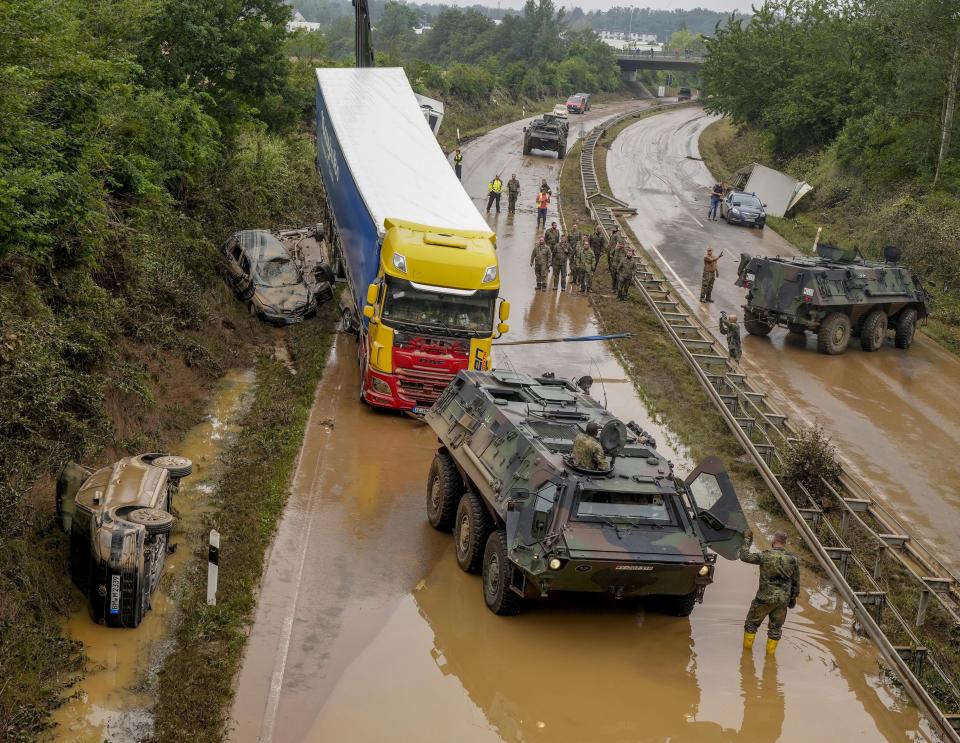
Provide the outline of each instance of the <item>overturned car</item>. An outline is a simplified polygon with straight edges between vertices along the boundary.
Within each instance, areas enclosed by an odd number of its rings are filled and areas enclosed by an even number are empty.
[[[125,458],[95,471],[70,462],[61,469],[56,488],[57,512],[61,525],[70,538],[70,571],[73,582],[87,596],[92,620],[113,627],[136,627],[143,619],[162,574],[174,518],[172,514],[173,500],[181,479],[191,474],[193,465],[189,459],[171,455],[150,453]]]
[[[332,299],[334,276],[328,264],[324,260],[321,246],[322,231],[316,228],[275,232],[264,230],[245,230],[234,233],[222,245],[229,281],[238,297],[247,304],[251,315],[265,321],[281,325],[301,322],[315,313],[318,306]]]

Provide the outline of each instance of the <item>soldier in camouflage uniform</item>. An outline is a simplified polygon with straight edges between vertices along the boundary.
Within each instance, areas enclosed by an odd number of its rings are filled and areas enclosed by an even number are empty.
[[[543,237],[548,248],[553,252],[560,241],[560,234],[557,228],[556,222],[552,222],[551,227],[545,230]]]
[[[585,428],[585,433],[579,433],[575,438],[572,446],[571,459],[574,465],[585,469],[598,470],[608,470],[608,464],[602,447],[598,439],[599,428],[597,422],[589,421]]]
[[[520,192],[520,184],[514,172],[507,184],[508,194],[508,213],[514,213]]]
[[[571,284],[572,288],[578,288],[580,284],[580,276],[578,260],[579,242],[574,239],[574,233],[571,231],[567,231],[562,240],[568,250],[569,258],[569,267],[571,278]]]
[[[629,288],[633,278],[635,267],[635,253],[633,247],[626,247],[620,254],[619,260],[616,266],[616,280],[617,296],[620,301],[624,301],[628,298],[629,292]]]
[[[617,266],[620,260],[622,247],[619,229],[616,227],[612,229],[610,241],[607,247],[608,268],[610,275],[611,285],[616,291],[617,281]]]
[[[544,238],[540,237],[535,245],[531,257],[531,265],[535,268],[536,282],[536,290],[545,290],[547,287],[547,276],[549,267],[551,263],[551,250],[546,244]]]
[[[742,354],[740,327],[735,314],[727,315],[725,311],[721,311],[719,325],[720,332],[726,335],[729,357],[733,361],[738,364]]]
[[[744,534],[744,542],[737,555],[741,561],[760,566],[759,587],[748,612],[744,626],[744,649],[752,648],[758,628],[765,617],[769,617],[766,650],[769,655],[774,652],[781,636],[788,609],[794,608],[800,589],[800,577],[799,562],[796,556],[785,549],[787,537],[783,532],[775,532],[770,549],[757,553],[751,552],[753,533],[748,528]]]
[[[589,293],[592,287],[592,280],[596,265],[596,257],[588,241],[585,237],[580,247],[575,256],[575,260],[577,265],[579,278],[579,287],[581,293]]]
[[[717,264],[719,260],[723,255],[722,250],[719,256],[714,257],[712,249],[708,247],[703,260],[704,266],[702,274],[702,278],[700,300],[702,302],[712,303],[712,291],[715,281],[719,274]]]
[[[599,261],[605,247],[605,240],[598,224],[589,238],[589,244],[594,254],[594,265],[595,267],[599,266]]]
[[[568,263],[572,253],[568,240],[561,240],[552,250],[553,289],[558,289],[565,290],[567,285],[567,279]]]

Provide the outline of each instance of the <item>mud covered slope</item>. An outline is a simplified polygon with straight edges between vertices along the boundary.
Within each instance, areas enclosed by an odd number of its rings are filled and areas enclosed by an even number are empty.
[[[317,200],[310,143],[299,130],[293,97],[287,94],[287,62],[279,52],[287,9],[278,1],[261,2],[264,23],[248,28],[243,19],[215,18],[175,0],[121,1],[100,5],[74,0],[0,2],[0,29],[18,42],[0,46],[0,281],[0,670],[6,681],[0,694],[0,726],[6,738],[33,738],[81,661],[80,651],[63,638],[56,623],[71,601],[65,569],[65,543],[53,525],[51,483],[59,464],[70,457],[98,463],[113,454],[162,448],[198,415],[209,382],[230,366],[247,363],[258,332],[225,289],[217,267],[216,246],[233,228],[313,220]],[[212,75],[229,45],[245,46],[260,52],[234,63],[227,77]],[[221,43],[201,45],[206,58],[182,54],[212,24]],[[254,96],[270,100],[269,114],[260,115],[251,102]],[[244,87],[256,73],[257,91]]]

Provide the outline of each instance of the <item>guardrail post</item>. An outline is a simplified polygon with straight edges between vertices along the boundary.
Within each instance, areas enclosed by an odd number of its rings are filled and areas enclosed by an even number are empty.
[[[888,549],[884,543],[880,543],[873,572],[873,578],[874,582],[879,582],[882,572],[883,563]]]
[[[849,511],[845,509],[841,515],[841,519],[839,527],[839,534],[841,538],[845,540],[847,531],[849,524]]]
[[[925,616],[929,600],[930,593],[929,589],[924,588],[921,591],[916,614],[915,625],[917,628],[922,627],[925,621]]]
[[[830,558],[837,566],[842,576],[846,579],[849,562],[849,557],[851,552],[851,548],[825,546],[824,548]]]
[[[873,618],[877,625],[881,625],[882,616],[886,601],[886,596],[885,592],[855,592],[855,594]]]
[[[207,605],[212,606],[216,606],[216,596],[218,580],[219,558],[220,536],[219,532],[215,530],[211,530],[209,536],[208,563],[207,600]]]

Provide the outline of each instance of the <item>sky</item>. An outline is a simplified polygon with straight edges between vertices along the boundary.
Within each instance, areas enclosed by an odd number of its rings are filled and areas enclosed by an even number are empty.
[[[685,9],[700,7],[710,10],[728,12],[734,10],[745,12],[750,12],[751,6],[751,0],[692,0],[553,0],[558,7],[573,7],[578,6],[585,10],[599,10],[608,9],[616,6],[641,8],[646,7],[662,10],[668,10],[680,8]],[[492,0],[436,0],[445,4],[460,6],[470,6],[479,3],[490,7],[517,8],[522,8],[525,0]]]

